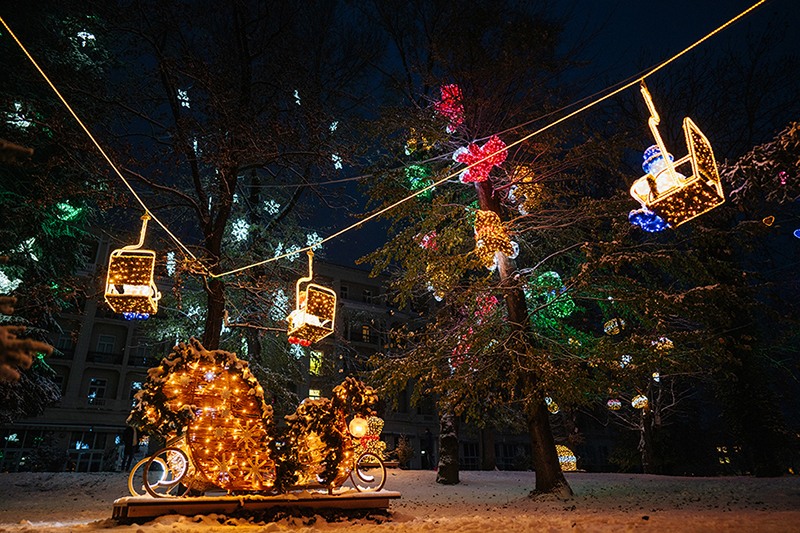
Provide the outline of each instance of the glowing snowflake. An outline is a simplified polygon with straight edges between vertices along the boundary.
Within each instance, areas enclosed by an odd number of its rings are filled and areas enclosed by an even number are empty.
[[[272,199],[264,201],[263,210],[269,215],[273,216],[278,214],[281,206],[275,200]]]
[[[240,242],[246,240],[248,236],[249,232],[250,225],[245,219],[239,219],[234,222],[232,230],[232,234],[235,240]]]

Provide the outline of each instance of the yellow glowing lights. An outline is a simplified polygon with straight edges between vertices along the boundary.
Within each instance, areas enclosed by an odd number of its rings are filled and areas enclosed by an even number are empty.
[[[648,407],[648,400],[647,396],[643,395],[637,395],[632,399],[631,404],[633,408],[640,409],[644,409]]]
[[[113,251],[110,256],[107,279],[105,287],[105,300],[113,312],[140,315],[151,315],[156,313],[161,295],[154,282],[154,270],[156,258],[156,253],[151,250],[142,250],[148,221],[151,217],[146,213],[142,218],[143,222],[139,242],[135,245],[128,246]]]
[[[577,471],[577,462],[576,458],[574,454],[568,447],[561,445],[556,445],[556,449],[562,471]]]
[[[641,91],[651,115],[648,122],[657,144],[646,152],[647,158],[643,167],[648,174],[636,180],[630,190],[631,195],[641,204],[642,208],[650,211],[674,227],[693,219],[724,203],[724,195],[711,144],[690,118],[686,117],[682,123],[689,154],[677,161],[673,162],[657,129],[660,119],[646,86],[642,82]],[[692,173],[688,178],[677,172],[676,168],[690,162]]]
[[[349,430],[352,436],[356,438],[360,438],[367,434],[367,420],[360,417],[356,417],[351,420],[349,426]]]
[[[334,330],[336,307],[336,293],[332,290],[310,282],[301,291],[301,285],[313,280],[313,252],[308,249],[309,267],[309,276],[298,279],[296,286],[296,309],[287,317],[288,323],[288,334],[290,342],[307,346],[324,338],[331,334]]]
[[[518,210],[522,215],[526,215],[535,211],[541,207],[543,200],[542,195],[544,191],[543,185],[535,180],[534,174],[530,167],[524,165],[516,166],[513,178],[517,183],[510,190],[509,195],[509,199],[518,201]]]
[[[609,335],[616,335],[620,333],[625,326],[625,320],[615,318],[608,321],[604,324],[604,332]]]
[[[474,226],[476,242],[476,252],[480,260],[486,268],[493,270],[497,265],[497,259],[496,254],[501,253],[512,259],[517,256],[519,249],[517,244],[509,239],[507,232],[500,219],[499,215],[493,211],[483,210],[479,210],[476,214],[476,218]]]
[[[770,215],[770,216],[765,217],[762,221],[767,227],[772,226],[775,220],[775,217]]]
[[[545,403],[549,412],[552,414],[556,414],[560,412],[560,408],[558,404],[551,398],[549,397],[545,397]]]

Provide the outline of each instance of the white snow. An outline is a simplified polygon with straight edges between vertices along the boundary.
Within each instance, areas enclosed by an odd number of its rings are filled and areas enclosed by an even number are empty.
[[[566,473],[576,496],[567,500],[550,497],[531,499],[526,496],[534,486],[534,474],[529,472],[491,472],[461,471],[459,486],[436,485],[434,471],[405,471],[391,469],[385,489],[402,493],[402,498],[391,503],[389,516],[352,519],[330,523],[319,517],[283,519],[267,523],[214,515],[187,517],[165,516],[143,524],[120,525],[110,519],[113,500],[128,495],[126,475],[121,473],[24,473],[0,474],[0,532],[93,532],[108,529],[113,533],[264,532],[300,531],[305,533],[347,531],[370,533],[466,532],[499,533],[523,531],[554,532],[684,531],[689,532],[800,532],[800,476],[766,479],[743,477],[696,478],[627,474]]]

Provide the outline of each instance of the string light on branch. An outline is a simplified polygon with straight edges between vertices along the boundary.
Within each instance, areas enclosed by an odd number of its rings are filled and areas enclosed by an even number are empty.
[[[336,308],[336,293],[332,290],[310,282],[313,278],[313,252],[308,249],[309,269],[309,276],[298,279],[296,283],[296,308],[287,318],[289,324],[288,329],[289,343],[298,343],[303,346],[308,346],[312,343],[317,342],[333,333],[334,329]],[[301,285],[306,284],[305,288],[301,290]]]
[[[775,217],[773,216],[768,216],[761,220],[765,225],[769,227],[772,226],[775,220]]]
[[[571,315],[575,311],[576,307],[574,302],[570,296],[566,293],[567,290],[562,281],[559,274],[554,271],[549,271],[540,275],[533,281],[528,284],[524,289],[525,297],[530,301],[533,306],[538,307],[544,306],[542,313],[547,316],[558,318],[565,318]]]
[[[141,249],[145,238],[147,223],[150,218],[149,214],[144,214],[142,218],[142,226],[139,241],[136,245],[127,246],[113,251],[110,256],[104,297],[106,302],[114,312],[124,314],[127,319],[147,318],[158,311],[158,300],[162,297],[154,282],[154,272],[156,255],[154,251]]]
[[[454,133],[457,127],[463,123],[464,119],[464,108],[462,102],[462,94],[458,84],[451,84],[440,86],[441,96],[441,101],[435,104],[436,110],[448,119],[449,123],[446,129],[447,133]]]
[[[660,119],[647,88],[642,80],[641,91],[651,116],[647,122],[657,143],[645,150],[643,168],[647,175],[636,180],[630,190],[631,195],[641,204],[641,209],[629,213],[629,220],[647,231],[658,231],[668,226],[676,227],[695,218],[724,203],[724,193],[710,142],[689,117],[684,118],[683,127],[689,154],[677,161],[668,153],[657,128]],[[688,178],[675,169],[691,164],[691,174]]]
[[[497,136],[493,136],[481,147],[471,143],[467,148],[462,147],[453,154],[453,160],[470,165],[474,165],[460,173],[460,179],[462,183],[469,183],[486,181],[493,166],[498,166],[504,162],[507,156],[506,144]]]
[[[509,239],[508,235],[505,228],[501,222],[498,214],[492,211],[484,210],[479,210],[476,214],[475,224],[476,252],[480,260],[487,269],[493,270],[498,266],[496,254],[501,253],[512,259],[516,258],[520,249],[517,244]]]
[[[625,326],[625,320],[615,318],[608,321],[604,324],[604,333],[611,335],[616,335],[620,333]]]

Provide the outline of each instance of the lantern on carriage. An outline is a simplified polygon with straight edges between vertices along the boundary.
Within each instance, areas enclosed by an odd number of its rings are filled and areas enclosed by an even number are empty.
[[[141,249],[145,238],[147,223],[150,218],[150,214],[146,213],[142,217],[143,222],[139,242],[135,245],[127,246],[113,251],[110,256],[104,297],[106,302],[114,312],[123,314],[125,318],[130,319],[139,318],[144,319],[157,312],[159,299],[162,297],[154,282],[154,271],[156,256],[154,251]]]
[[[631,195],[641,204],[641,208],[630,212],[628,220],[650,232],[657,232],[670,227],[676,227],[699,216],[724,203],[724,193],[710,142],[690,118],[684,118],[683,128],[689,154],[677,161],[668,153],[657,128],[660,119],[646,85],[642,81],[641,90],[651,115],[648,123],[657,143],[645,150],[643,168],[646,174],[635,181],[630,190]],[[691,164],[691,174],[688,178],[675,169]]]
[[[336,307],[336,295],[334,291],[325,287],[312,283],[313,275],[313,253],[310,249],[308,253],[309,261],[309,276],[301,278],[296,282],[296,308],[287,318],[289,323],[288,332],[289,342],[307,346],[324,338],[333,333],[334,327]],[[307,283],[304,288],[300,286]]]

